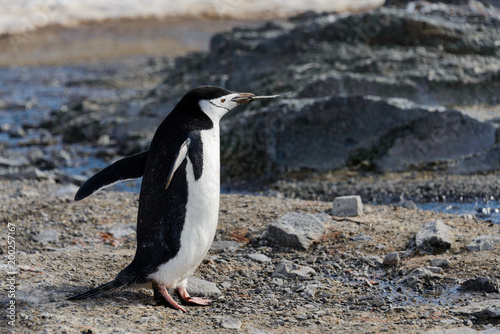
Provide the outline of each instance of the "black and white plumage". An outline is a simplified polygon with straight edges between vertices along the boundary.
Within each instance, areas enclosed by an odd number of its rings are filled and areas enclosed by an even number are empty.
[[[68,299],[72,300],[87,298],[105,291],[111,291],[133,285],[152,283],[156,299],[177,309],[186,311],[168,295],[167,288],[176,288],[182,301],[189,304],[208,305],[210,301],[205,299],[190,297],[186,290],[187,279],[201,262],[208,251],[215,235],[218,217],[220,189],[220,155],[219,122],[222,116],[238,105],[252,101],[255,96],[249,93],[237,93],[217,87],[209,86],[201,86],[188,92],[159,126],[153,138],[149,150],[121,160],[109,166],[89,179],[77,192],[74,200],[80,200],[108,185],[127,179],[143,177],[139,200],[137,227],[137,249],[133,261],[116,276],[115,280]]]

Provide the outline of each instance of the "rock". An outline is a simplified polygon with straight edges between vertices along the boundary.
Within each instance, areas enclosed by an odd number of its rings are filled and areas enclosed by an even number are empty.
[[[211,297],[218,296],[222,294],[221,290],[213,283],[200,279],[192,277],[188,277],[187,289],[191,295],[196,296],[202,296]]]
[[[362,233],[355,236],[349,238],[350,240],[355,241],[361,242],[364,241],[369,241],[373,239],[373,237]]]
[[[272,277],[275,278],[286,277],[291,270],[292,270],[293,264],[293,263],[287,260],[281,260],[276,267],[274,273],[273,271]]]
[[[404,208],[410,209],[413,210],[417,210],[418,208],[417,206],[413,201],[409,200],[401,200],[398,205]]]
[[[283,286],[284,282],[283,279],[277,277],[273,277],[271,280],[270,285],[273,285],[279,287]]]
[[[446,259],[432,259],[430,262],[431,265],[435,267],[447,268],[450,267],[450,261]]]
[[[253,254],[248,254],[247,257],[257,262],[262,263],[267,263],[271,262],[271,258],[270,258],[263,254],[257,253],[251,253]]]
[[[136,226],[134,225],[128,225],[123,224],[119,225],[116,225],[110,228],[109,232],[114,238],[119,239],[126,237],[134,233],[136,233]]]
[[[38,235],[35,238],[36,241],[40,243],[55,242],[59,240],[59,236],[60,234],[57,230],[53,229],[47,229],[40,231]]]
[[[315,275],[316,271],[312,268],[305,266],[296,266],[294,265],[288,274],[288,277],[292,278],[305,279],[309,278]]]
[[[443,273],[443,269],[439,267],[429,266],[425,266],[425,270],[426,269],[432,272],[437,274],[441,274]]]
[[[244,244],[233,241],[214,241],[211,246],[210,251],[210,252],[215,253],[230,252],[234,252],[243,246],[243,245]]]
[[[331,219],[325,213],[319,214],[295,213],[287,213],[271,225],[269,225],[264,237],[272,243],[282,246],[299,248],[304,249],[308,248],[323,235],[326,229],[324,224]]]
[[[349,217],[350,216],[358,216],[363,214],[363,206],[362,201],[360,196],[342,196],[340,197],[336,197],[333,202],[331,212],[333,216]]]
[[[226,317],[224,317],[220,319],[220,321],[219,325],[223,328],[228,329],[232,329],[239,330],[242,325],[242,321],[238,319]]]
[[[369,255],[361,257],[361,260],[365,262],[374,267],[377,267],[383,264],[384,262],[379,256],[373,255]]]
[[[385,266],[398,266],[400,262],[400,259],[399,252],[392,252],[388,254],[384,257],[383,264]]]
[[[493,250],[500,241],[500,235],[481,235],[483,236],[478,236],[473,239],[466,248],[470,251],[478,251]]]
[[[305,266],[301,266],[293,263],[287,260],[281,260],[277,266],[276,266],[275,270],[272,275],[273,278],[293,278],[306,279],[316,274],[316,271],[312,268]]]
[[[461,284],[460,289],[465,291],[486,292],[488,293],[499,292],[498,283],[493,282],[488,278],[478,278],[474,279],[471,279],[467,280]]]
[[[64,172],[60,170],[54,170],[53,173],[55,177],[56,180],[61,183],[69,183],[74,184],[80,186],[87,180],[87,177],[81,175],[69,174]]]
[[[480,319],[496,319],[500,318],[500,300],[496,299],[473,303],[466,306],[459,307],[452,312],[468,316],[474,316]]]
[[[26,166],[30,163],[29,162],[26,158],[19,156],[21,157],[14,158],[16,159],[0,157],[0,167],[21,167]]]
[[[421,333],[425,334],[478,334],[483,333],[478,331],[477,331],[472,328],[468,327],[454,327],[456,328],[442,329],[434,329],[427,331]]]
[[[11,138],[21,138],[26,136],[26,133],[24,129],[21,125],[17,125],[12,127],[8,130],[8,133]]]
[[[492,172],[500,169],[500,145],[498,144],[479,152],[475,152],[448,163],[446,169],[449,173],[458,174],[470,174],[482,172]]]
[[[452,243],[450,233],[451,235],[451,228],[443,223],[442,221],[436,220],[428,223],[424,226],[417,232],[416,239],[416,245],[419,250],[428,253],[434,254],[438,253],[442,253],[450,249]]]
[[[410,272],[403,281],[410,287],[412,288],[416,288],[420,285],[425,287],[434,286],[435,282],[444,278],[441,274],[435,273],[425,268],[417,268]]]

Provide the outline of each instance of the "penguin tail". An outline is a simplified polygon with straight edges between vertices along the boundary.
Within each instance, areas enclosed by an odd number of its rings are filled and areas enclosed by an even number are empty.
[[[68,298],[68,300],[73,300],[84,299],[92,297],[100,294],[104,292],[111,292],[116,290],[129,284],[127,284],[116,279],[114,280],[99,286],[95,288],[85,292]]]

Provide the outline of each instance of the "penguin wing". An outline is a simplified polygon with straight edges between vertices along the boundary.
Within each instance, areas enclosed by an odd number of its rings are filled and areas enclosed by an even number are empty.
[[[166,189],[168,188],[170,184],[174,174],[177,169],[186,157],[188,153],[189,147],[189,146],[191,142],[190,138],[187,138],[181,146],[173,162],[168,174],[166,187],[164,188]]]
[[[145,151],[122,159],[105,168],[87,180],[79,189],[75,196],[76,201],[82,200],[97,191],[101,189],[122,181],[142,177],[144,173],[145,168],[149,151]]]

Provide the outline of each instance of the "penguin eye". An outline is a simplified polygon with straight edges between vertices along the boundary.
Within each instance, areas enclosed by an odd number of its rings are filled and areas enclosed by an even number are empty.
[[[221,103],[224,103],[225,101],[225,99],[221,99]]]

